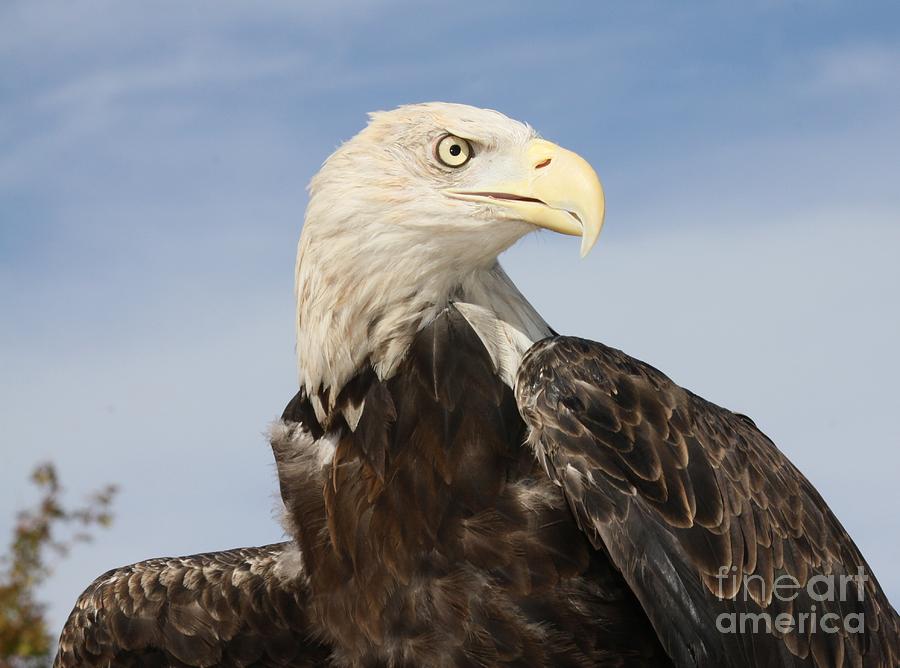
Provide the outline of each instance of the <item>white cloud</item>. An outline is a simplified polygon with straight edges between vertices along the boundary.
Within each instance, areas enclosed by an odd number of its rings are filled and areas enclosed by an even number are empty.
[[[264,0],[250,4],[236,0],[200,0],[187,4],[174,0],[157,0],[152,3],[133,3],[125,5],[114,0],[85,0],[76,4],[62,1],[34,2],[27,0],[12,0],[0,6],[0,54],[31,53],[38,59],[60,53],[84,55],[102,47],[124,51],[156,41],[164,47],[167,40],[199,39],[242,27],[274,26],[296,24],[317,30],[339,30],[341,25],[350,25],[370,21],[375,13],[393,6],[402,6],[408,2],[393,0],[313,0],[301,2],[286,0]]]
[[[837,89],[847,92],[860,88],[877,88],[884,91],[887,86],[896,90],[900,83],[900,48],[876,43],[862,43],[842,46],[825,50],[817,56],[816,63],[815,83],[825,89]]]

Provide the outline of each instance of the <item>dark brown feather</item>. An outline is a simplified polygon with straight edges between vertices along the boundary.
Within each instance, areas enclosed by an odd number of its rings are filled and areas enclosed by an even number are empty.
[[[256,548],[247,548],[187,557],[154,559],[108,572],[97,579],[79,599],[61,635],[55,668],[127,666],[165,667],[174,666],[224,666],[291,667],[323,665],[331,650],[313,639],[307,612],[307,588],[296,547],[291,542]]]
[[[814,488],[749,418],[722,409],[679,387],[657,370],[603,344],[566,337],[556,337],[536,343],[526,355],[518,373],[516,397],[530,430],[530,441],[552,477],[562,485],[573,511],[596,547],[607,552],[640,601],[672,659],[680,666],[841,666],[894,667],[900,662],[900,621],[855,545]],[[846,615],[864,611],[865,632],[801,632],[796,628],[786,633],[721,633],[715,625],[720,615],[767,612],[773,619],[782,613],[795,615],[813,610],[820,616],[834,612],[843,623]],[[817,575],[853,575],[860,572],[867,576],[861,604],[851,592],[840,600],[818,601],[802,590],[794,601],[772,595],[777,578],[789,576],[805,587]],[[726,573],[749,577],[719,578],[720,568]]]
[[[485,347],[463,317],[452,306],[420,331],[393,377],[383,382],[364,371],[368,387],[361,391],[361,380],[353,380],[357,392],[365,395],[364,411],[356,430],[329,416],[321,433],[302,422],[309,417],[308,399],[300,394],[286,413],[282,433],[272,441],[289,525],[303,549],[309,579],[310,613],[322,637],[335,648],[333,661],[343,666],[670,666],[644,613],[605,553],[594,550],[579,530],[559,487],[554,486],[524,443],[525,429],[511,390],[500,381]],[[333,458],[320,456],[335,444]]]

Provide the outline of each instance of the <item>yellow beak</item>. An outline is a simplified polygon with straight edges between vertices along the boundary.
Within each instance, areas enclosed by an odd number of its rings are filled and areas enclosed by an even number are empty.
[[[596,242],[603,224],[605,208],[603,189],[598,177],[589,163],[580,156],[553,143],[540,139],[533,139],[526,148],[521,168],[522,178],[493,184],[477,190],[449,190],[446,194],[457,199],[490,203],[502,207],[510,217],[541,227],[565,234],[581,237],[581,257],[586,256]]]

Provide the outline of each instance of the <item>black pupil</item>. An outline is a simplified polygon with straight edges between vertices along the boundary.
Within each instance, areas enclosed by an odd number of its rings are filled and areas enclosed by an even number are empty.
[[[452,156],[456,156],[460,155],[461,151],[462,150],[460,145],[458,144],[454,144],[450,147],[449,151]]]

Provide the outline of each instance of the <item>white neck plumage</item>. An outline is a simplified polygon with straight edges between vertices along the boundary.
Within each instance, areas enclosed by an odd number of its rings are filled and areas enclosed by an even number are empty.
[[[457,266],[432,266],[435,262],[408,262],[404,265],[390,264],[391,254],[369,254],[358,266],[359,272],[348,270],[346,264],[328,263],[326,257],[342,257],[339,250],[325,255],[301,239],[296,273],[297,285],[297,348],[300,384],[311,398],[320,396],[336,397],[342,387],[369,364],[380,379],[390,378],[403,359],[416,333],[452,303],[465,316],[485,344],[501,377],[511,386],[521,356],[531,343],[550,334],[550,328],[519,291],[496,261],[460,276]],[[331,407],[314,398],[313,404],[320,418],[330,413]]]

